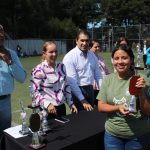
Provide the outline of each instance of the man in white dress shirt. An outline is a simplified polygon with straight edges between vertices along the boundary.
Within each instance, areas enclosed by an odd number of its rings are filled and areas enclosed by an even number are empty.
[[[73,98],[74,103],[79,111],[84,109],[88,111],[90,111],[93,109],[94,103],[94,95],[93,84],[94,78],[99,86],[101,85],[102,77],[98,64],[98,61],[94,53],[89,50],[90,36],[88,32],[84,30],[80,30],[77,34],[76,39],[76,47],[74,48],[70,51],[64,56],[63,63],[65,64],[67,73],[68,81],[71,87]]]

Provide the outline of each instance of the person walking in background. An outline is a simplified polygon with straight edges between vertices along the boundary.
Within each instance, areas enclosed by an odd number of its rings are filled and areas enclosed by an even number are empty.
[[[102,79],[102,75],[99,68],[98,61],[94,53],[89,50],[90,36],[88,32],[84,30],[80,30],[77,34],[76,39],[76,47],[74,48],[65,55],[63,61],[66,67],[67,75],[69,83],[70,84],[74,102],[77,107],[79,111],[84,109],[88,111],[90,111],[93,109],[94,103],[94,94],[93,85],[94,79],[99,87],[101,84]]]
[[[150,78],[150,45],[148,45],[148,48],[146,50],[146,63],[147,73],[146,73],[148,78],[149,76]]]
[[[16,48],[16,50],[18,57],[23,57],[22,47],[18,44]]]
[[[118,37],[118,41],[117,39],[115,46],[116,47],[120,45],[128,45],[128,40],[124,37]],[[111,57],[111,61],[113,65],[113,59]],[[115,68],[114,67],[114,72],[116,72]]]
[[[26,77],[26,73],[15,51],[12,50],[4,46],[5,36],[5,32],[2,25],[0,25],[0,138],[4,129],[11,127],[11,95],[14,89],[14,79],[19,82],[22,83],[25,81]]]
[[[143,42],[143,60],[144,68],[147,68],[146,62],[147,56],[146,49],[147,51],[147,41],[145,39]]]
[[[116,46],[123,45],[128,45],[128,40],[124,37],[119,37],[116,43]]]
[[[99,54],[100,52],[100,44],[98,40],[93,40],[91,41],[89,47],[90,45],[90,50],[95,54],[98,60],[100,70],[103,77],[103,78],[107,75],[109,74],[108,68],[105,63],[104,58]],[[95,102],[94,104],[97,105],[98,102],[96,98],[99,91],[100,90],[97,85],[95,81],[94,80],[93,89],[94,87]]]
[[[30,84],[31,89],[34,96],[32,103],[34,103],[41,108],[48,111],[48,119],[59,117],[66,115],[66,110],[65,101],[68,104],[72,112],[77,112],[77,110],[74,104],[73,103],[72,99],[70,86],[69,86],[67,81],[65,68],[64,64],[61,63],[56,61],[57,57],[57,47],[55,42],[53,41],[48,41],[44,43],[43,48],[42,62],[35,67],[33,69],[31,74],[32,76]]]
[[[141,67],[142,59],[143,53],[142,55],[141,47],[140,43],[137,43],[136,50],[137,48],[137,54],[136,63],[136,67]]]
[[[115,48],[112,54],[113,64],[117,72],[109,74],[105,77],[102,83],[101,89],[98,95],[98,109],[100,112],[104,112],[108,114],[105,124],[105,134],[104,136],[105,150],[149,150],[150,132],[150,123],[149,119],[150,111],[150,103],[149,101],[150,97],[150,93],[146,94],[148,90],[149,85],[145,85],[148,84],[145,80],[141,75],[136,82],[135,87],[141,91],[136,95],[137,99],[134,102],[135,107],[135,111],[131,112],[129,108],[131,100],[134,96],[130,94],[129,87],[130,79],[134,76],[135,72],[133,68],[134,66],[134,55],[131,49],[127,46],[123,45]]]

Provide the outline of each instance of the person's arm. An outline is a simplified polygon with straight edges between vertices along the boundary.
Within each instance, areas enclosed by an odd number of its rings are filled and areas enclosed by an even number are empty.
[[[11,52],[12,62],[12,63],[8,65],[9,67],[9,69],[12,75],[15,79],[17,81],[23,83],[25,81],[26,77],[26,72],[23,67],[16,53],[15,52]]]
[[[98,61],[101,61],[103,65],[104,66],[102,66],[106,75],[110,74],[109,73],[109,70],[107,66],[103,57],[102,56],[98,56],[101,58],[99,58],[100,60]]]
[[[109,94],[107,90],[108,90],[108,86],[113,83],[111,83],[111,79],[108,74],[108,77],[107,77],[103,79],[101,89],[97,97],[98,101],[99,99],[98,104],[98,111],[108,113],[116,112],[118,111],[123,114],[126,115],[129,113],[128,110],[127,106],[123,105],[116,105],[112,103],[112,104],[109,103],[107,99],[108,95]]]
[[[95,66],[94,73],[94,77],[96,82],[99,88],[101,86],[103,77],[100,71],[97,58],[95,57],[97,56],[93,56],[94,58]]]
[[[85,99],[81,91],[77,82],[78,81],[77,74],[75,66],[76,65],[71,62],[71,61],[64,59],[63,62],[65,66],[67,75],[68,82],[71,88],[71,90],[73,93],[80,101]]]
[[[72,93],[77,97],[79,101],[81,101],[82,104],[85,110],[89,111],[93,110],[93,107],[87,102],[80,89],[77,82],[78,81],[77,74],[75,67],[75,65],[71,62],[67,60],[64,59],[63,62],[65,64],[67,75],[68,82],[71,88]]]
[[[148,86],[147,85],[144,89],[143,87],[139,95],[140,105],[141,111],[145,114],[149,116],[150,114],[150,87]]]
[[[100,112],[104,112],[109,113],[119,111],[120,113],[125,115],[129,114],[128,109],[129,108],[124,105],[114,105],[108,104],[102,100],[99,100],[98,103],[98,109]]]
[[[66,79],[65,77],[64,84],[65,84],[64,87],[65,99],[69,107],[71,107],[71,106],[73,103],[71,92],[71,89],[69,84],[68,83],[67,77]],[[66,70],[64,65],[63,64],[63,69],[66,76],[68,76],[66,74]]]
[[[33,94],[33,98],[32,103],[33,103],[37,106],[39,106],[43,109],[47,109],[50,104],[50,102],[44,98],[43,94],[41,92],[41,84],[43,79],[44,81],[45,76],[44,72],[40,69],[37,67],[35,67],[32,72],[31,75],[32,73],[30,83],[31,92],[30,90],[31,94]],[[49,98],[51,98],[50,96]]]
[[[104,61],[105,67],[104,65],[104,69],[107,76],[109,74],[109,70],[108,67]]]

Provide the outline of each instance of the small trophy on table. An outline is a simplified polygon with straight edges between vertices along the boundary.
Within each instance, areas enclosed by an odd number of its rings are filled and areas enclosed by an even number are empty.
[[[21,111],[22,125],[22,129],[18,132],[21,133],[23,135],[30,134],[31,134],[31,133],[28,126],[27,127],[26,117],[26,113],[23,106],[23,102],[20,100]]]
[[[47,118],[47,114],[46,110],[42,110],[40,114],[41,116],[41,126],[39,132],[40,135],[46,135],[46,131],[47,133],[50,129],[51,131],[51,129],[48,124]]]
[[[141,65],[141,56],[138,56],[142,54],[139,53],[137,57],[137,62],[134,68],[135,74],[130,80],[129,87],[129,93],[131,94],[131,98],[129,102],[128,107],[130,112],[133,113],[137,112],[136,106],[138,98],[137,96],[139,93],[141,89],[142,88],[139,88],[135,87],[136,83],[138,79],[139,77],[140,79],[140,75],[138,75],[138,70],[144,70],[144,68],[140,67]],[[140,48],[138,47],[139,48],[139,52],[140,52]]]
[[[40,143],[40,141],[39,137],[38,132],[40,128],[40,122],[41,124],[40,119],[40,117],[38,113],[33,113],[30,117],[30,127],[33,133],[32,138],[32,142],[29,146],[30,148],[35,149],[40,149],[46,145],[44,143]]]
[[[39,106],[36,105],[34,97],[34,92],[31,87],[30,85],[29,87],[30,91],[30,95],[32,99],[32,104],[27,106],[29,107],[28,108],[32,109],[33,111],[33,112],[30,117],[30,127],[33,133],[32,138],[32,142],[29,146],[30,148],[35,149],[40,149],[46,145],[42,143],[41,143],[39,138],[39,134],[38,134],[41,124],[40,116],[39,113],[40,109]]]

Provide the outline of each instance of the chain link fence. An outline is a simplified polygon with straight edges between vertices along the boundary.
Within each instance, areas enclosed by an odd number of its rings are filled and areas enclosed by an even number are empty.
[[[105,52],[106,51],[112,51],[115,46],[118,37],[123,37],[127,38],[129,44],[132,48],[132,49],[136,51],[137,49],[137,45],[138,43],[141,47],[145,39],[150,41],[150,24],[139,24],[139,25],[119,26],[105,26],[98,28],[94,28],[88,29],[88,31],[91,35],[91,38],[99,40],[101,45],[101,50]],[[41,54],[42,50],[42,44],[44,41],[51,40],[51,39],[24,39],[12,40],[11,38],[7,38],[6,42],[6,46],[15,50],[16,50],[16,46],[19,45],[22,47],[22,51],[28,55],[33,55],[34,51],[37,51],[37,53]],[[52,39],[54,40],[57,42],[58,48],[58,53],[61,54],[65,54],[73,48],[74,48],[76,44],[75,39]]]
[[[124,37],[128,39],[129,45],[133,47],[133,49],[137,47],[135,46],[139,43],[142,44],[144,39],[149,40],[150,40],[150,24],[138,24],[140,25],[136,25],[120,26],[105,26],[98,28],[93,28],[88,30],[91,35],[92,39],[98,39],[100,41],[102,48],[103,51],[111,51],[115,45],[116,41],[117,41],[118,37]]]

